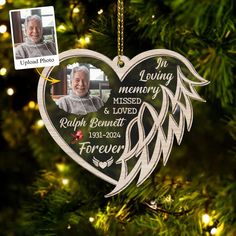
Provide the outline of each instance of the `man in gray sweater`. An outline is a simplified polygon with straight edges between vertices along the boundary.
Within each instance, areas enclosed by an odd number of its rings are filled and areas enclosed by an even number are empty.
[[[90,80],[89,75],[89,71],[87,67],[85,66],[79,66],[81,67],[76,67],[72,69],[71,75],[70,75],[72,83],[72,94],[70,95],[65,96],[58,99],[56,103],[59,107],[60,108],[67,112],[79,115],[86,115],[87,113],[94,112],[101,108],[104,105],[102,99],[96,96],[91,96],[89,93]]]
[[[37,15],[31,15],[33,16],[28,16],[25,20],[25,31],[26,37],[25,42],[16,47],[15,52],[16,59],[21,59],[47,56],[56,55],[56,50],[55,43],[51,41],[44,41],[43,38],[43,31],[41,18]]]

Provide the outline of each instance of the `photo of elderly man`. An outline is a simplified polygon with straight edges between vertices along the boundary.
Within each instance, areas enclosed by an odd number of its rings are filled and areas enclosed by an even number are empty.
[[[57,100],[56,104],[62,109],[67,112],[79,115],[85,115],[91,112],[94,112],[101,108],[104,105],[102,99],[97,96],[91,96],[90,93],[89,89],[90,85],[90,80],[89,71],[87,67],[85,66],[77,66],[79,67],[74,67],[71,72],[70,77],[72,85],[72,93],[69,95],[64,96]]]
[[[26,34],[25,42],[21,44],[15,48],[15,53],[16,59],[21,59],[47,56],[56,55],[56,47],[54,42],[50,41],[44,41],[43,36],[43,31],[42,22],[41,18],[37,15],[34,15],[26,17],[24,25],[25,27],[25,36]]]

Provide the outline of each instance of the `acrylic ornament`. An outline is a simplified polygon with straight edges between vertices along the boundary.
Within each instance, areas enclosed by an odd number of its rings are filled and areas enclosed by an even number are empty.
[[[137,176],[137,185],[142,184],[151,174],[157,165],[167,164],[175,139],[180,146],[185,130],[190,131],[193,120],[193,113],[192,100],[204,102],[195,89],[200,86],[204,86],[209,83],[198,74],[190,62],[184,57],[176,52],[164,49],[157,49],[144,52],[136,56],[131,60],[124,56],[120,57],[124,63],[124,67],[119,67],[117,57],[113,60],[99,53],[84,49],[74,49],[60,53],[60,65],[56,67],[50,67],[44,68],[38,84],[38,102],[41,115],[47,129],[57,144],[75,161],[93,174],[115,186],[111,192],[105,196],[109,197],[118,194],[128,186]],[[103,73],[103,79],[93,79],[90,92],[97,92],[101,98],[106,93],[106,97],[103,107],[97,111],[81,115],[72,114],[61,109],[56,104],[57,96],[65,96],[61,94],[53,97],[53,90],[56,90],[56,86],[61,86],[63,81],[68,80],[67,71],[76,63],[89,67],[92,74],[94,68]],[[60,80],[59,85],[52,85],[43,78],[50,76]]]

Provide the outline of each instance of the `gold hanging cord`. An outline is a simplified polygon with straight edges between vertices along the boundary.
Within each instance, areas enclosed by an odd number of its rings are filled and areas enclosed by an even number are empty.
[[[118,66],[122,67],[124,66],[124,62],[122,61],[121,56],[123,56],[124,44],[124,0],[118,0],[117,5],[117,22],[118,20],[117,29],[118,35],[117,39],[118,53]]]

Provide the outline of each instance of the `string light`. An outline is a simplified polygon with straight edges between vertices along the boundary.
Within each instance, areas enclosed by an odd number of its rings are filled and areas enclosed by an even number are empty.
[[[2,38],[4,40],[8,39],[10,36],[10,34],[8,32],[4,32],[6,33],[3,33]]]
[[[15,92],[13,88],[8,88],[6,92],[7,92],[7,95],[12,96]]]
[[[85,37],[81,37],[79,40],[79,43],[81,47],[85,47],[86,45],[90,43],[90,41],[91,41],[89,36],[83,36]]]
[[[68,168],[64,163],[57,163],[56,165],[57,169],[61,172],[65,172]]]
[[[155,17],[155,15],[152,15],[152,19],[156,18]]]
[[[35,109],[36,105],[37,104],[33,101],[31,101],[28,103],[28,107],[31,109]]]
[[[103,9],[101,9],[97,12],[99,16],[100,15],[103,13]]]
[[[69,225],[68,224],[67,229],[71,229],[71,226]]]
[[[0,0],[0,6],[4,6],[6,4],[6,0]]]
[[[215,211],[212,211],[212,216],[211,216],[206,213],[202,215],[203,229],[203,230],[207,232],[207,235],[219,235],[223,228],[223,224],[220,224],[222,225],[218,227],[218,225],[219,221],[216,219],[214,219]]]
[[[5,76],[7,73],[7,69],[3,67],[0,69],[0,74],[1,76]]]
[[[213,235],[216,235],[217,231],[217,228],[213,227],[210,232],[212,236]]]
[[[90,43],[90,39],[87,35],[87,37],[85,37],[85,41],[87,44]]]
[[[64,178],[63,180],[62,178],[62,184],[64,185],[68,185],[69,183],[69,179]]]
[[[202,214],[202,222],[207,225],[208,223],[209,225],[210,220],[210,216],[208,214],[204,214],[203,216]]]
[[[61,32],[65,32],[66,31],[66,27],[62,24],[58,26],[58,31]]]
[[[74,15],[75,14],[78,14],[80,11],[81,10],[77,7],[76,6],[73,10]]]
[[[0,25],[0,33],[4,34],[7,30],[7,26],[5,25]]]
[[[42,128],[44,125],[44,123],[42,119],[40,119],[36,121],[36,124],[37,128]]]
[[[93,223],[95,219],[93,218],[95,217],[89,217],[89,220],[92,224]]]

